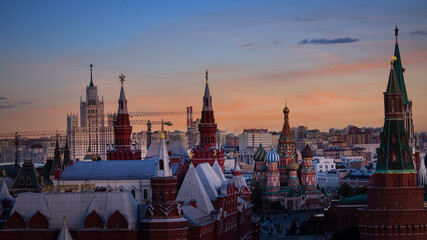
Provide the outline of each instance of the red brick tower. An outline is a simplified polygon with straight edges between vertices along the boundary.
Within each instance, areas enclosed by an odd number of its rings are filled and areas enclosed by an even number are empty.
[[[156,163],[155,177],[151,178],[152,200],[146,211],[144,220],[141,221],[142,239],[151,240],[161,240],[168,239],[187,240],[188,222],[184,217],[182,206],[176,201],[176,190],[177,178],[173,176],[170,167],[170,162],[167,148],[164,136],[163,124],[162,123],[161,143],[160,143],[158,159]]]
[[[205,91],[203,99],[203,105],[200,124],[199,123],[200,141],[200,145],[196,146],[192,151],[193,158],[192,159],[192,163],[196,168],[198,164],[208,162],[212,167],[216,159],[217,160],[222,170],[223,169],[225,158],[223,149],[216,149],[216,138],[217,124],[215,123],[213,107],[212,106],[212,98],[210,94],[208,82],[208,72],[206,69],[206,80]]]
[[[125,95],[123,84],[125,80],[125,75],[119,75],[121,86],[120,96],[118,102],[118,108],[117,117],[114,126],[115,141],[115,145],[113,150],[107,152],[107,160],[141,160],[141,154],[140,150],[131,150],[131,141],[132,127],[130,124],[129,115],[127,107],[127,101]]]
[[[313,153],[309,145],[307,144],[301,154],[303,159],[303,160],[300,166],[301,171],[301,184],[304,189],[309,190],[316,190],[316,183],[315,185],[316,179],[316,172],[314,167],[312,164]]]
[[[278,153],[280,156],[279,167],[280,177],[280,181],[282,188],[286,186],[288,179],[287,166],[292,160],[296,161],[295,156],[296,149],[295,145],[295,141],[292,136],[292,133],[290,128],[289,119],[289,112],[290,112],[289,108],[285,104],[285,107],[283,111],[284,115],[284,124],[280,136],[278,146]]]
[[[402,97],[402,93],[399,87],[393,65],[397,57],[393,57],[388,83],[387,89],[384,93],[385,121],[383,131],[381,134],[381,141],[380,146],[377,150],[378,159],[374,176],[373,186],[369,187],[367,192],[368,202],[367,208],[359,209],[359,226],[361,239],[425,239],[427,232],[426,226],[427,218],[427,209],[424,209],[424,188],[421,186],[417,186],[417,173],[414,162],[412,159],[411,150],[408,140],[408,134],[404,127]]]

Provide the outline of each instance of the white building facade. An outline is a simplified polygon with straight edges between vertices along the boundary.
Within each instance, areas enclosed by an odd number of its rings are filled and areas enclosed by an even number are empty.
[[[114,130],[113,125],[114,115],[110,114],[104,115],[104,101],[99,99],[97,88],[98,87],[93,84],[92,71],[93,64],[90,65],[91,71],[91,79],[90,83],[86,88],[86,96],[85,101],[80,100],[80,126],[78,123],[78,115],[74,113],[67,115],[67,136],[69,140],[70,151],[72,159],[76,159],[83,160],[90,146],[91,152],[99,156],[102,160],[106,160],[106,155],[108,148],[113,146],[114,142]]]

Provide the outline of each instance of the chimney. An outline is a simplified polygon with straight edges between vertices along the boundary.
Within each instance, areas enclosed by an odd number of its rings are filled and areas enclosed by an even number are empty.
[[[62,170],[60,169],[55,169],[54,171],[54,175],[56,180],[60,179],[62,172]]]

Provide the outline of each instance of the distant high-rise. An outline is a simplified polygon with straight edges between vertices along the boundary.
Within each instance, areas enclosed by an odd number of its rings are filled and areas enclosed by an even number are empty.
[[[83,160],[89,149],[90,149],[92,153],[98,155],[102,160],[106,159],[107,146],[112,146],[114,140],[113,115],[107,115],[107,123],[105,123],[104,106],[103,98],[100,102],[98,94],[97,87],[93,82],[93,77],[92,73],[93,65],[90,63],[90,83],[86,88],[86,101],[80,100],[80,126],[78,126],[78,116],[75,114],[71,114],[67,115],[67,135],[70,142],[70,149],[72,158]]]

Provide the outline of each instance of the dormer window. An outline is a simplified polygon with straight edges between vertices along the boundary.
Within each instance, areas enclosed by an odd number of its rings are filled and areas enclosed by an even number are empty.
[[[159,162],[159,170],[164,170],[164,161],[161,159]]]

